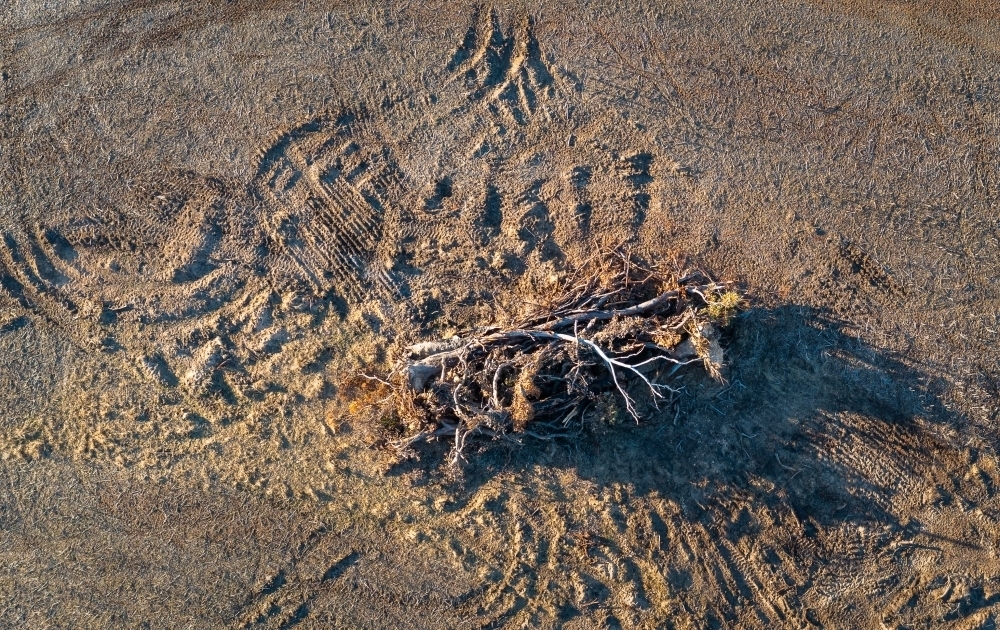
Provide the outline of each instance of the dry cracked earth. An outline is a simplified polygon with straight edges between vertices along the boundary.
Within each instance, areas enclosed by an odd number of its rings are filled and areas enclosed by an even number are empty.
[[[15,0],[0,11],[0,626],[36,628],[995,628],[1000,620],[1000,462],[997,451],[1000,411],[1000,6],[991,0],[743,2],[426,2],[107,0]],[[390,361],[401,346],[497,321],[544,283],[616,245],[669,269],[700,268],[741,288],[751,303],[727,332],[725,383],[687,374],[678,404],[635,423],[606,418],[572,440],[478,443],[460,474],[444,466],[447,443],[425,447],[417,461],[395,463],[343,401],[344,379]]]

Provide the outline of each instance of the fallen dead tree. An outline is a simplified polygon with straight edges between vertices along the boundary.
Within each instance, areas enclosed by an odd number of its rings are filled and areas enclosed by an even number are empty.
[[[425,440],[453,438],[451,463],[460,463],[470,438],[516,439],[519,434],[546,440],[573,434],[587,414],[612,396],[618,399],[629,416],[639,422],[644,408],[655,409],[672,402],[679,391],[670,384],[682,366],[697,363],[717,379],[724,359],[718,336],[740,302],[738,294],[698,272],[679,278],[664,278],[638,265],[624,254],[617,254],[594,269],[582,271],[556,289],[552,296],[506,324],[407,347],[387,378],[364,376],[369,404],[400,437],[386,442],[401,456],[413,455],[413,446]]]

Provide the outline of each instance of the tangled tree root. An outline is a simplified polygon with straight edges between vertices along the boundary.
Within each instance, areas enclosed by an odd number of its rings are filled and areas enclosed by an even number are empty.
[[[478,436],[510,440],[521,434],[545,440],[575,434],[586,414],[611,395],[619,398],[630,417],[639,422],[642,406],[635,397],[645,391],[646,407],[672,403],[678,391],[669,384],[683,365],[698,364],[719,379],[724,354],[717,338],[740,302],[739,295],[699,272],[668,280],[636,264],[620,252],[596,268],[581,272],[555,292],[554,296],[510,324],[410,346],[386,379],[367,376],[370,403],[388,426],[404,437],[387,442],[401,456],[411,456],[416,443],[448,436],[454,439],[450,460],[454,466],[462,462],[469,439]]]

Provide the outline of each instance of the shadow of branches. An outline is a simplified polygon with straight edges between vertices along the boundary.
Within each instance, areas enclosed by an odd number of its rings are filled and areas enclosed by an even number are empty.
[[[969,542],[925,529],[919,515],[958,502],[967,509],[975,499],[950,496],[946,471],[977,455],[954,444],[949,435],[958,420],[937,401],[942,384],[902,358],[869,346],[851,334],[847,324],[802,306],[745,311],[731,327],[727,350],[729,370],[725,384],[689,372],[679,409],[665,409],[640,425],[594,426],[575,441],[503,449],[492,445],[473,456],[451,507],[459,515],[484,504],[515,545],[496,561],[522,567],[503,577],[504,583],[547,584],[556,600],[560,598],[538,558],[576,573],[578,590],[564,593],[561,622],[582,614],[610,627],[662,623],[672,615],[685,614],[704,627],[821,623],[807,596],[861,571],[873,575],[872,601],[894,596],[900,588],[899,557],[918,552],[941,553],[942,545],[976,546]],[[470,599],[471,613],[500,626],[532,606],[532,600],[508,586],[509,595]],[[657,605],[674,611],[662,617]]]

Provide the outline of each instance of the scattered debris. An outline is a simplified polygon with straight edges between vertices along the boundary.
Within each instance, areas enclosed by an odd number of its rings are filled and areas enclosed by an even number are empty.
[[[455,438],[450,463],[459,465],[469,439],[478,436],[508,440],[519,434],[544,439],[569,436],[591,410],[599,409],[601,401],[617,395],[632,420],[640,421],[643,406],[636,397],[643,394],[653,408],[672,403],[678,390],[669,384],[682,366],[698,363],[714,378],[720,379],[724,355],[719,340],[720,328],[726,326],[742,301],[736,292],[698,272],[678,278],[665,277],[636,263],[628,254],[618,252],[580,270],[567,280],[552,279],[549,295],[504,326],[496,326],[410,346],[385,378],[361,374],[353,383],[353,410],[374,409],[382,426],[399,438],[385,441],[401,456],[412,456],[415,443],[449,436]]]

